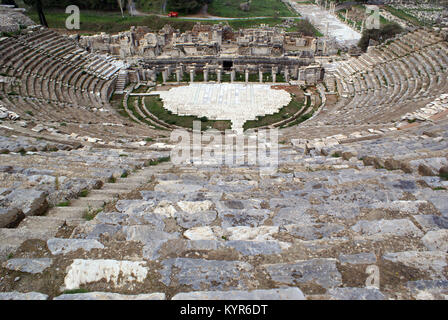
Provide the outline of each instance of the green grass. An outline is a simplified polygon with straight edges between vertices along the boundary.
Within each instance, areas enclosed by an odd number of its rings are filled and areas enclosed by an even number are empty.
[[[150,160],[148,164],[150,165],[148,166],[155,166],[161,163],[168,162],[170,161],[170,157],[168,156],[166,157],[162,157],[154,160]]]
[[[231,122],[227,120],[212,120],[202,121],[199,117],[195,116],[182,116],[176,115],[171,112],[163,107],[163,103],[159,97],[151,96],[146,97],[145,102],[146,107],[150,113],[160,120],[168,124],[174,125],[187,128],[193,128],[193,121],[201,121],[202,131],[208,128],[214,128],[218,130],[223,130],[231,128]]]
[[[388,5],[387,5],[383,7],[385,8],[384,9],[388,11],[392,14],[399,18],[409,22],[415,25],[419,26],[423,26],[424,24],[418,19],[414,16],[408,13],[403,10],[394,8]]]
[[[448,180],[448,173],[442,173],[439,175],[442,180]]]
[[[87,210],[84,213],[83,217],[86,221],[90,221],[94,219],[97,215],[99,213],[104,210],[102,208],[96,209],[94,209],[89,206]]]
[[[259,26],[261,24],[265,24],[270,26],[274,26],[282,23],[282,19],[274,17],[259,19],[240,19],[227,21],[225,20],[214,20],[210,21],[198,20],[189,20],[180,18],[174,19],[155,16],[135,16],[137,17],[126,16],[123,18],[119,12],[97,11],[82,10],[81,15],[80,34],[90,34],[100,32],[115,33],[129,30],[131,26],[145,26],[154,31],[162,29],[166,24],[170,24],[175,29],[180,29],[181,32],[191,30],[196,23],[209,24],[228,23],[230,27],[236,30],[242,28],[247,28]],[[46,10],[46,17],[50,28],[65,29],[65,21],[68,16],[64,11],[52,10]],[[34,21],[39,24],[39,19],[37,13],[31,11],[26,14]],[[290,31],[300,31],[294,26]],[[285,16],[293,16],[291,13]]]
[[[341,154],[339,153],[335,153],[331,155],[331,157],[336,158],[340,158],[341,156]]]
[[[225,17],[258,17],[265,16],[269,17],[286,16],[290,17],[299,15],[297,13],[292,11],[283,3],[279,0],[251,0],[250,10],[246,12],[240,9],[240,4],[244,2],[240,0],[213,0],[208,9],[209,14],[216,16]]]
[[[171,24],[175,29],[179,29],[183,32],[187,30],[191,30],[195,23],[196,22],[191,21],[176,19],[157,17],[159,16],[128,16],[122,17],[120,11],[107,12],[109,11],[101,11],[81,10],[80,25],[80,31],[85,34],[98,32],[102,31],[110,33],[114,33],[122,31],[129,30],[131,26],[146,26],[152,30],[160,30],[166,24]],[[58,10],[47,10],[45,13],[48,24],[50,28],[65,29],[65,22],[68,16],[64,11]],[[37,23],[39,23],[39,19],[37,13],[33,11],[30,11],[26,13],[31,19]]]
[[[121,178],[127,178],[129,174],[127,171],[125,172],[121,175]]]
[[[63,291],[63,294],[73,294],[88,293],[89,291],[85,289],[70,289],[72,290],[67,290]]]
[[[81,191],[80,190],[79,197],[87,197],[89,193],[89,190],[85,189]]]
[[[301,114],[297,119],[281,127],[281,128],[290,127],[297,125],[311,118],[316,110],[321,106],[319,105],[314,106],[314,108],[310,110],[311,104],[311,99],[307,99],[306,105]]]
[[[281,109],[276,113],[271,115],[267,115],[259,117],[255,120],[251,120],[246,122],[243,126],[244,130],[249,130],[247,129],[262,127],[270,125],[292,117],[302,108],[304,104],[304,100],[298,101],[297,99],[293,98],[291,102],[286,106]]]
[[[117,178],[116,180],[116,178],[112,176],[113,177],[111,177],[106,181],[109,183],[116,183]]]
[[[58,207],[66,207],[70,206],[70,201],[66,201],[64,202],[59,203],[55,206]]]
[[[431,189],[433,189],[435,191],[448,190],[444,187],[435,187]]]

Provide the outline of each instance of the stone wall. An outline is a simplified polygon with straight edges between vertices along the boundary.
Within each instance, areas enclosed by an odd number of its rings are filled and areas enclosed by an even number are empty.
[[[20,30],[21,28],[31,26],[36,24],[32,20],[23,14],[24,9],[15,8],[12,6],[0,5],[0,32],[15,32]]]

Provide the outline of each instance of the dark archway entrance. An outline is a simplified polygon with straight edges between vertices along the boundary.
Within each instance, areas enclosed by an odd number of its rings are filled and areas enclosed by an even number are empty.
[[[233,61],[228,60],[224,60],[226,61],[223,61],[223,69],[226,71],[230,71],[233,66]]]

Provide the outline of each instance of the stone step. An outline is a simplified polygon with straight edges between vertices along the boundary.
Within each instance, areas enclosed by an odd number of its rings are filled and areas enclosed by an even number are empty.
[[[137,184],[141,184],[148,183],[150,179],[150,177],[140,176],[132,176],[132,177],[120,179],[119,183],[123,182]]]
[[[200,291],[179,293],[173,296],[172,300],[305,300],[305,296],[299,288],[293,287],[287,288],[261,290],[245,291],[235,290],[227,291]]]
[[[53,300],[165,300],[166,298],[165,293],[153,293],[133,295],[124,295],[115,293],[105,292],[88,292],[90,293],[68,294],[64,294],[54,298]]]
[[[128,191],[128,192],[136,189],[142,185],[139,183],[132,183],[125,180],[124,180],[116,183],[108,183],[103,186],[101,190],[124,190]]]
[[[129,192],[133,190],[127,189],[103,189],[99,190],[91,190],[89,193],[89,199],[90,197],[97,198],[103,198],[103,197],[108,199],[112,198],[116,198],[121,195],[129,193]]]
[[[44,231],[34,230],[30,230],[22,228],[18,229],[0,229],[0,261],[3,261],[7,259],[9,255],[14,253],[20,246],[24,242],[28,240],[35,239],[46,241],[56,235],[57,230],[48,230]]]
[[[109,202],[115,199],[114,197],[108,197],[103,198],[99,196],[95,197],[89,198],[91,197],[82,198],[72,201],[72,205],[76,207],[81,207],[86,209],[90,207],[91,208],[100,208],[102,207]]]
[[[43,216],[38,216],[40,217],[28,217],[23,220],[19,225],[18,228],[21,229],[34,230],[38,231],[57,230],[62,227],[65,223],[65,219],[56,218]]]
[[[69,207],[57,207],[53,208],[48,212],[47,217],[51,217],[54,218],[67,220],[74,219],[74,220],[78,219],[82,219],[82,218],[86,211],[87,207],[88,206],[73,206]]]
[[[22,292],[13,291],[15,292],[0,292],[0,300],[47,300],[48,296],[44,294],[36,292],[20,293]]]

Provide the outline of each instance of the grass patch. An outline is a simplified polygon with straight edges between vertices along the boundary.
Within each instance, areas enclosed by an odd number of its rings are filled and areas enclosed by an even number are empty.
[[[79,196],[80,197],[87,197],[89,193],[89,191],[90,190],[84,189],[80,191]]]
[[[127,178],[129,174],[127,171],[125,172],[121,175],[121,178]]]
[[[153,166],[157,165],[161,163],[168,162],[170,161],[170,157],[168,156],[166,157],[164,157],[153,160],[150,160],[148,164],[150,165],[148,166]]]
[[[199,117],[195,116],[184,116],[176,115],[171,112],[163,107],[163,101],[158,97],[150,96],[145,98],[145,105],[148,110],[153,116],[162,121],[168,124],[193,129],[193,121],[201,121],[201,128],[203,130],[210,128],[212,128],[223,131],[231,128],[231,122],[227,120],[212,120],[202,121]]]
[[[339,153],[333,153],[331,156],[331,157],[336,158],[340,158],[341,156],[341,154]]]
[[[129,30],[131,26],[146,26],[152,30],[161,30],[165,24],[171,24],[175,29],[179,29],[183,32],[191,30],[195,23],[192,21],[159,17],[154,15],[148,16],[128,16],[122,17],[120,11],[105,11],[81,10],[80,19],[80,30],[82,33],[89,34],[100,32],[116,33],[122,31]],[[50,28],[66,29],[65,22],[69,15],[65,13],[65,11],[55,9],[51,10],[46,9],[45,15]],[[34,22],[39,23],[39,18],[37,12],[34,11],[30,11],[26,13]]]
[[[73,294],[88,293],[89,291],[85,289],[70,289],[72,290],[67,290],[63,291],[63,294]]]
[[[448,173],[440,173],[439,176],[442,180],[448,180]]]
[[[116,181],[117,179],[113,176],[111,177],[106,181],[109,183],[116,183]]]
[[[59,203],[55,206],[58,207],[66,207],[70,206],[70,201],[66,201],[64,202]]]
[[[394,7],[387,5],[383,8],[395,16],[399,18],[409,22],[413,24],[418,26],[422,26],[424,25],[419,19],[412,15],[408,13],[403,10],[394,8]]]
[[[292,117],[302,108],[304,104],[304,100],[299,101],[294,97],[288,105],[284,107],[276,113],[271,115],[267,115],[259,117],[255,120],[251,120],[246,122],[243,126],[244,130],[249,130],[247,129],[262,127],[270,125]]]
[[[323,37],[324,35],[317,29],[314,26],[309,20],[305,19],[303,20],[297,20],[292,27],[291,27],[285,30],[288,32],[299,32],[306,36]]]
[[[433,191],[447,190],[445,187],[435,187],[431,189],[435,190]]]
[[[175,19],[153,15],[147,16],[125,16],[124,19],[118,11],[105,11],[81,10],[80,25],[80,33],[84,35],[94,34],[99,32],[116,33],[129,30],[133,26],[146,26],[152,31],[157,31],[163,28],[166,24],[170,24],[174,29],[179,29],[181,32],[190,31],[198,21],[202,24],[209,24],[227,23],[234,29],[246,28],[258,26],[262,24],[273,26],[281,24],[283,20],[273,15],[271,10],[270,14],[254,15],[257,16],[265,16],[268,18],[258,19],[217,20],[204,21],[206,20],[183,19],[179,18]],[[65,29],[65,22],[68,16],[64,11],[55,9],[51,10],[46,9],[45,15],[50,28]],[[37,13],[32,10],[26,13],[35,23],[40,23]],[[298,16],[290,12],[281,16]],[[260,0],[263,1],[269,1],[278,2],[284,6],[279,0]],[[250,17],[250,15],[242,15],[241,18],[245,18]]]
[[[223,17],[259,17],[263,16],[272,17],[286,16],[290,17],[294,16],[298,16],[298,14],[289,9],[288,6],[279,0],[252,0],[250,6],[250,11],[244,11],[240,9],[240,4],[245,1],[237,0],[213,0],[208,8],[208,12],[212,15]]]
[[[104,210],[102,208],[96,209],[94,209],[89,205],[88,209],[84,212],[83,218],[87,221],[90,221],[94,219],[97,215],[99,213]]]

